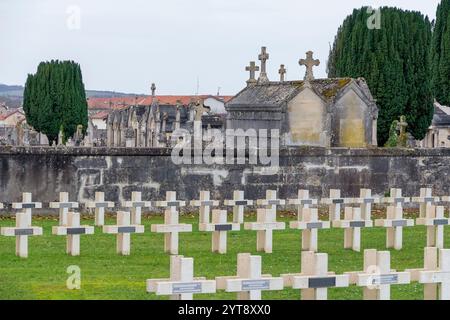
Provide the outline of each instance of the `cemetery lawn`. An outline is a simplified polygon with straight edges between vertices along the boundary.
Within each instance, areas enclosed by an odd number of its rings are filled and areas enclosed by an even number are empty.
[[[51,227],[58,224],[56,218],[33,218],[33,225],[44,227],[44,236],[30,237],[29,244],[29,259],[21,259],[15,256],[15,238],[0,236],[0,299],[90,299],[94,300],[113,299],[138,300],[167,299],[146,292],[146,279],[155,278],[167,278],[169,274],[169,256],[163,253],[163,235],[149,232],[151,224],[162,223],[163,218],[159,216],[143,219],[146,229],[145,234],[132,235],[131,248],[131,256],[125,257],[116,254],[116,242],[115,235],[104,235],[98,227],[94,235],[81,236],[81,257],[70,257],[65,254],[66,236],[51,236]],[[228,251],[227,255],[211,254],[211,233],[198,232],[197,217],[191,216],[182,216],[181,222],[193,224],[194,233],[180,234],[180,254],[194,258],[194,268],[195,276],[204,276],[211,280],[216,276],[230,276],[236,274],[237,253],[249,252],[256,255],[256,232],[250,231],[232,232],[228,233]],[[300,273],[300,231],[288,230],[274,232],[274,254],[261,254],[263,258],[263,273],[275,276],[285,273]],[[329,254],[329,270],[340,274],[346,271],[361,271],[363,267],[363,254],[343,249],[344,230],[340,229],[319,230],[319,251]],[[391,267],[400,271],[409,268],[423,268],[423,249],[426,244],[426,228],[420,226],[404,229],[404,249],[400,251],[391,251]],[[362,249],[374,248],[380,250],[385,250],[385,228],[380,228],[362,229]],[[411,300],[423,300],[423,286],[416,283],[408,285],[392,286],[392,299]],[[362,299],[362,288],[353,287],[329,290],[329,299],[343,300],[347,299],[358,300]],[[66,281],[70,275],[66,271],[69,266],[79,266],[81,270],[81,290],[67,290]],[[300,294],[298,290],[286,289],[282,291],[263,292],[263,299],[272,299],[299,300]],[[197,295],[196,299],[235,299],[236,294],[220,292],[212,295]],[[0,226],[14,226],[14,220],[8,218],[0,220]],[[293,221],[295,217],[279,217],[279,221]],[[450,241],[450,229],[446,229],[446,244]],[[115,219],[107,217],[106,224],[115,224]],[[82,224],[93,225],[93,220],[83,220]],[[252,222],[254,216],[245,219]]]

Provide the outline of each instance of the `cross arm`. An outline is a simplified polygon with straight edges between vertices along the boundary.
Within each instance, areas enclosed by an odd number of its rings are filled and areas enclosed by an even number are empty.
[[[97,202],[93,201],[91,202],[87,202],[86,205],[87,208],[114,208],[114,202],[107,201],[105,202]]]
[[[95,230],[95,228],[91,226],[68,227],[64,226],[53,226],[52,229],[52,234],[55,235],[63,236],[72,235],[80,235],[84,234],[86,235],[90,235],[94,234]]]
[[[369,228],[373,227],[373,221],[371,220],[341,220],[337,221],[332,221],[333,228],[365,228],[365,227]]]
[[[331,227],[331,223],[328,221],[316,221],[312,222],[298,221],[291,221],[290,224],[290,228],[293,229],[301,230],[312,229],[328,229]]]
[[[123,207],[130,208],[139,208],[137,207],[144,208],[149,208],[152,206],[152,202],[150,201],[123,201],[122,204]]]
[[[188,224],[179,224],[175,225],[165,224],[162,224],[158,225],[151,225],[151,232],[159,233],[163,233],[182,232],[192,232],[192,225]]]
[[[199,227],[199,231],[206,232],[225,231],[240,231],[241,224],[237,223],[224,223],[222,224],[200,224]]]
[[[440,202],[440,197],[433,197],[429,196],[431,197],[412,197],[412,202],[422,203],[429,202],[435,203]]]
[[[372,285],[380,285],[403,284],[409,284],[411,281],[411,276],[410,272],[395,272],[388,274],[364,273],[357,275],[357,281],[355,285],[365,287]]]
[[[75,202],[68,202],[64,203],[58,202],[50,202],[49,204],[49,208],[55,209],[68,208],[77,208],[79,207],[79,203]]]
[[[316,199],[288,199],[288,204],[291,205],[316,205],[318,204],[318,200]]]
[[[40,227],[17,228],[15,228],[17,227],[3,227],[0,232],[2,236],[5,236],[9,237],[22,235],[35,236],[39,236],[43,235],[43,229]]]
[[[224,203],[225,206],[235,206],[239,205],[246,206],[250,206],[254,204],[254,201],[252,200],[225,200]]]
[[[182,207],[186,206],[186,201],[156,201],[156,207]]]
[[[262,222],[249,222],[244,224],[244,229],[247,230],[259,231],[272,230],[283,230],[286,228],[286,224],[283,222],[272,222],[268,223]]]
[[[225,280],[225,292],[234,292],[253,291],[257,290],[260,291],[269,290],[267,291],[278,290],[283,290],[284,287],[283,278],[279,277],[262,277],[259,279],[231,278]]]
[[[190,203],[191,206],[199,207],[204,206],[219,206],[220,204],[220,202],[215,200],[191,200]]]
[[[108,234],[132,233],[141,234],[145,232],[145,226],[141,225],[120,226],[114,225],[109,225],[107,226],[103,226],[103,233]]]
[[[385,198],[381,198],[381,203],[409,203],[411,202],[411,198],[407,197],[383,197]]]
[[[12,208],[15,209],[41,209],[42,207],[42,203],[38,202],[32,202],[28,203],[12,203]]]
[[[187,293],[216,293],[216,280],[205,280],[205,278],[196,278],[191,281],[184,282],[180,282],[172,281],[168,279],[156,280],[147,280],[147,292],[153,292],[157,295],[167,295]]]
[[[430,226],[449,225],[450,223],[450,219],[444,218],[420,218],[416,219],[416,225]]]
[[[313,288],[315,289],[322,288],[345,287],[349,287],[349,275],[337,275],[315,276],[293,276],[292,281],[292,289],[309,289]]]
[[[410,227],[414,226],[414,220],[412,219],[376,219],[375,222],[375,226],[378,227]]]

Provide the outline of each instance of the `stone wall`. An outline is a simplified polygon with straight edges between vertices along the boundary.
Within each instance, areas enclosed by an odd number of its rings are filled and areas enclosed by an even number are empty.
[[[143,191],[143,199],[150,200],[162,199],[166,190],[177,190],[180,199],[188,200],[197,199],[200,190],[211,190],[215,199],[223,199],[230,198],[234,189],[244,189],[249,200],[263,197],[266,189],[273,188],[278,190],[281,198],[295,197],[298,188],[308,188],[314,197],[326,196],[330,188],[340,188],[344,197],[357,196],[360,188],[372,188],[375,195],[383,195],[392,187],[402,188],[407,196],[418,195],[420,187],[428,186],[433,187],[436,195],[449,195],[450,149],[389,150],[385,149],[345,149],[303,148],[287,149],[281,151],[279,172],[275,175],[263,175],[260,167],[255,167],[248,165],[228,165],[218,166],[196,165],[176,165],[172,163],[169,149],[52,148],[48,147],[0,147],[0,202],[7,203],[20,200],[22,192],[33,192],[33,199],[46,203],[56,200],[60,191],[68,191],[72,199],[83,203],[94,198],[95,191],[105,191],[107,199],[118,203],[125,199],[129,199],[132,191]]]

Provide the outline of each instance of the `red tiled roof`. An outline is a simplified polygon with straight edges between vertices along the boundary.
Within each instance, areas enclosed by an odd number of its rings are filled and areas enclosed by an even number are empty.
[[[16,109],[17,110],[13,110],[5,114],[0,115],[0,120],[5,120],[16,113],[19,113],[24,116],[26,115],[22,112]]]
[[[90,116],[91,119],[99,119],[103,120],[107,118],[110,112],[108,111],[101,111],[99,112],[98,112]]]

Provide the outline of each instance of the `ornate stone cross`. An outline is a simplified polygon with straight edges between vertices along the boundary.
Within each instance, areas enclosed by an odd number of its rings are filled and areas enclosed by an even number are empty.
[[[304,81],[309,81],[314,80],[313,67],[315,66],[319,66],[320,64],[320,60],[316,59],[317,60],[313,59],[313,52],[309,50],[306,54],[306,59],[300,59],[298,63],[302,66],[306,66],[306,71]]]
[[[267,52],[267,51],[266,47],[263,47],[262,46],[260,56],[259,54],[258,58],[261,62],[261,70],[260,75],[258,81],[258,83],[265,83],[269,82],[269,81],[266,70],[266,63],[270,56],[269,55]]]
[[[279,71],[280,77],[280,82],[284,82],[285,80],[285,74],[287,73],[287,69],[286,69],[284,64],[281,64]]]
[[[202,121],[202,117],[205,112],[210,112],[210,108],[205,106],[203,101],[198,101],[195,105],[194,109],[195,111],[195,116],[194,121]]]
[[[406,121],[406,117],[402,115],[400,118],[400,120],[398,124],[400,133],[400,135],[402,135],[406,134],[406,128],[408,125],[408,123]]]
[[[247,84],[250,85],[255,84],[257,81],[255,76],[256,72],[260,70],[259,66],[256,66],[256,65],[255,61],[251,61],[249,66],[247,66],[245,70],[249,72],[250,73],[250,77],[248,81],[247,79]]]

